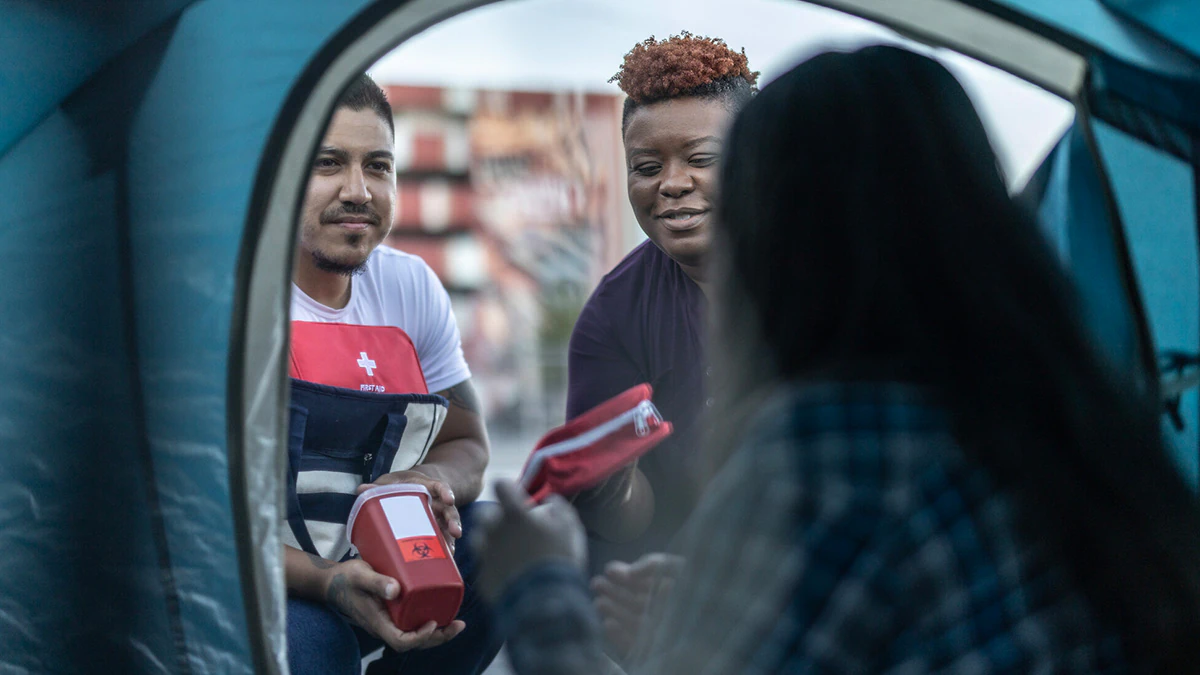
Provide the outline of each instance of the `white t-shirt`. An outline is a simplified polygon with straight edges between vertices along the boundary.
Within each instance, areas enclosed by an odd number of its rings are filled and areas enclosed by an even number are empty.
[[[315,301],[293,283],[290,320],[328,323],[332,322],[368,326],[391,326],[404,330],[413,343],[430,393],[440,392],[469,379],[471,375],[463,354],[461,339],[448,294],[431,268],[419,257],[381,245],[373,251],[368,259],[365,272],[351,279],[351,298],[343,309],[332,309]]]

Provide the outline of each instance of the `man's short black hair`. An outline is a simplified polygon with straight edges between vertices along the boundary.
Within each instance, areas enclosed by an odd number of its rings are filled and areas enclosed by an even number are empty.
[[[373,110],[385,121],[394,138],[395,133],[392,109],[384,91],[370,76],[364,73],[353,80],[342,93],[337,102],[335,109],[346,108],[354,111],[358,111],[369,108]]]

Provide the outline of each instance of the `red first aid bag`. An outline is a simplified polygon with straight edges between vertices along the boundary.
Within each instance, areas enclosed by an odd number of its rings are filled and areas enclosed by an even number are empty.
[[[430,495],[424,486],[412,484],[391,484],[368,489],[358,496],[352,509],[347,526],[350,541],[374,571],[397,580],[400,586],[400,595],[386,603],[393,622],[400,630],[415,631],[431,620],[443,628],[456,617],[464,595],[464,583],[454,560],[444,542],[430,504]]]
[[[672,433],[672,425],[663,419],[651,401],[653,390],[648,384],[640,384],[589,410],[543,436],[527,461],[520,477],[521,484],[535,502],[540,503],[553,493],[570,496],[597,485],[649,451]]]

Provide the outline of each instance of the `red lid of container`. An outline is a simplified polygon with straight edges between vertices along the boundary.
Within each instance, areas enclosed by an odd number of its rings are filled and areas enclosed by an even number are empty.
[[[358,496],[353,506],[348,519],[346,535],[348,540],[352,536],[354,524],[359,511],[366,502],[371,499],[392,494],[405,494],[420,493],[430,496],[428,489],[418,484],[390,484],[371,488],[365,491]]]

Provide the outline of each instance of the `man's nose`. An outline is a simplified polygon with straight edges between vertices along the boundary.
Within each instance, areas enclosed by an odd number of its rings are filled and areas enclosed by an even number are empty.
[[[341,201],[349,203],[360,204],[367,204],[371,199],[371,194],[367,185],[363,171],[360,167],[352,167],[346,172],[341,191],[339,196]]]
[[[670,162],[664,165],[662,178],[659,189],[662,195],[675,198],[683,196],[694,190],[695,182],[686,166],[675,162]]]

